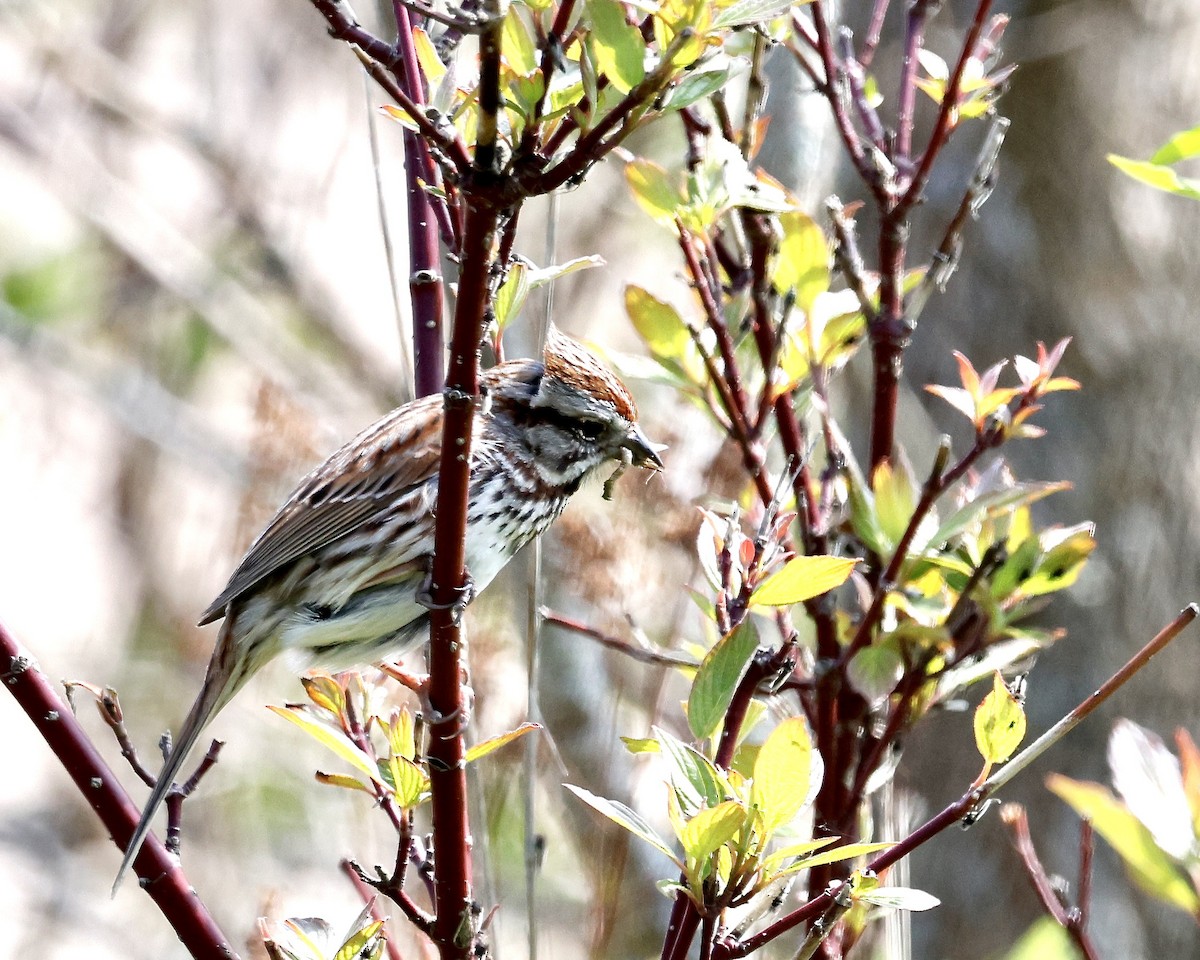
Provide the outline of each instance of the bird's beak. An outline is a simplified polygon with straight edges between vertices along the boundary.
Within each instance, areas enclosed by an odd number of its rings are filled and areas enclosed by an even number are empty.
[[[661,445],[651,443],[642,432],[639,426],[635,424],[631,428],[621,446],[631,452],[633,465],[657,471],[663,470],[665,465],[659,456],[657,450],[666,448]]]

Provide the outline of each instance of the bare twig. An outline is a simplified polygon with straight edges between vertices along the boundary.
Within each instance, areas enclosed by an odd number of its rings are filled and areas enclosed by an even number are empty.
[[[78,722],[29,652],[0,624],[0,679],[36,728],[122,851],[137,827],[139,812]],[[195,892],[178,862],[153,835],[148,837],[133,865],[143,887],[193,956],[210,960],[236,958],[236,952]]]

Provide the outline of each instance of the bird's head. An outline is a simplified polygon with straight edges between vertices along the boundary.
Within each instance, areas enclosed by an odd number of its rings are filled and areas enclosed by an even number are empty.
[[[513,381],[488,383],[489,394],[510,400],[514,416],[521,424],[542,480],[557,486],[577,486],[588,474],[609,461],[618,461],[653,470],[664,469],[655,444],[650,442],[639,427],[636,405],[626,386],[596,355],[552,326],[547,337],[542,363],[520,360],[494,368],[493,374],[510,366],[523,372],[520,385]]]

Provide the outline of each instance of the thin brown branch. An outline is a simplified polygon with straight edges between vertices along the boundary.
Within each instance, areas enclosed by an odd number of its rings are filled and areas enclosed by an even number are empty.
[[[127,845],[138,824],[139,812],[74,716],[29,652],[0,624],[0,679],[42,737],[121,850]],[[192,956],[204,960],[229,960],[237,957],[234,949],[192,887],[178,862],[153,835],[148,837],[133,865],[141,884]]]
[[[614,637],[573,618],[543,606],[538,610],[543,622],[589,638],[636,661],[656,666],[696,668],[699,664],[693,658],[667,651],[656,650]]]
[[[972,788],[906,837],[869,862],[863,871],[881,873],[953,824],[967,818],[971,822],[982,810],[986,801],[1120,688],[1200,615],[1200,607],[1192,603],[1167,625],[1104,684],[1034,742],[1025,748],[983,783]],[[835,900],[846,884],[842,882],[833,885],[801,906],[757,933],[744,939],[730,938],[718,944],[713,960],[724,960],[746,956],[787,932],[822,915]]]

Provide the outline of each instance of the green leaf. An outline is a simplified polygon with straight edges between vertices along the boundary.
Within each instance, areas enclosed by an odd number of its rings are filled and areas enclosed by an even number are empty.
[[[320,743],[377,783],[382,783],[375,762],[343,733],[310,716],[303,707],[285,708],[272,705],[267,708],[299,727]]]
[[[1168,165],[1200,155],[1200,125],[1189,130],[1177,133],[1150,158],[1151,164]]]
[[[758,635],[751,619],[747,618],[739,627],[722,638],[709,650],[697,671],[687,702],[688,721],[693,734],[699,739],[705,739],[713,733],[721,722],[732,698],[735,689],[744,674],[758,646]]]
[[[722,10],[713,20],[712,27],[716,29],[752,24],[773,19],[788,12],[792,4],[792,0],[738,0]]]
[[[616,0],[588,0],[585,7],[593,28],[585,35],[591,40],[599,72],[607,77],[614,88],[622,94],[626,94],[645,77],[643,57],[646,47],[639,30],[625,19],[624,6]]]
[[[1039,483],[1019,483],[1014,486],[982,493],[961,507],[945,520],[928,541],[929,545],[937,547],[954,539],[970,527],[986,519],[996,517],[1019,505],[1026,505],[1057,492],[1070,489],[1070,484],[1063,482],[1043,482]]]
[[[811,803],[820,787],[823,770],[820,756],[814,751],[807,723],[803,717],[791,717],[779,724],[762,745],[754,765],[750,803],[762,814],[766,836],[793,820],[802,809]]]
[[[917,500],[912,475],[901,465],[893,466],[890,460],[882,460],[876,468],[872,477],[872,486],[878,519],[883,532],[893,546],[898,543],[906,530],[915,510]]]
[[[726,57],[699,65],[695,70],[685,72],[680,81],[671,88],[664,106],[665,110],[679,110],[691,105],[714,93],[725,85],[744,61],[734,61]]]
[[[386,938],[383,931],[384,921],[380,920],[372,922],[346,940],[334,956],[333,960],[376,960],[382,955]]]
[[[841,846],[819,853],[812,857],[804,858],[791,865],[777,876],[787,876],[817,866],[846,861],[881,851],[894,846],[892,842],[873,842],[871,843],[858,843]]]
[[[829,259],[829,244],[822,230],[810,217],[800,211],[791,211],[780,215],[779,222],[784,234],[772,275],[772,282],[781,294],[794,289],[797,303],[806,314],[811,313],[817,295],[828,290],[830,282]]]
[[[526,300],[531,288],[529,278],[529,265],[521,260],[515,260],[510,265],[507,276],[496,294],[493,305],[493,314],[499,330],[503,331],[512,320],[518,315]]]
[[[583,788],[564,783],[565,787],[598,812],[629,831],[665,854],[681,869],[684,865],[665,840],[637,813],[622,803],[595,795]]]
[[[856,653],[847,666],[846,676],[851,685],[872,705],[877,705],[886,699],[893,691],[903,675],[903,661],[899,655],[891,646],[867,646]]]
[[[653,738],[636,738],[620,736],[628,752],[635,755],[640,754],[651,754],[660,752],[660,746],[657,740]]]
[[[407,810],[417,806],[428,797],[430,786],[429,779],[424,769],[406,757],[392,754],[382,768],[386,772],[395,793],[395,799],[401,808]]]
[[[1111,164],[1132,178],[1160,190],[1192,199],[1200,199],[1200,179],[1181,177],[1174,169],[1147,161],[1137,161],[1110,153],[1107,158]]]
[[[501,47],[504,59],[512,70],[519,76],[523,77],[533,73],[540,67],[538,53],[529,29],[520,15],[520,6],[511,4],[503,25]]]
[[[855,897],[856,900],[867,902],[879,907],[912,911],[924,911],[940,905],[941,901],[927,892],[911,888],[878,886]]]
[[[658,222],[668,226],[672,225],[686,201],[684,194],[672,175],[662,166],[648,159],[637,158],[625,165],[625,176],[637,202],[648,215]]]
[[[625,306],[631,321],[655,359],[679,361],[692,341],[690,335],[680,315],[673,306],[657,298],[641,287],[631,284],[625,287]]]
[[[1077,580],[1088,558],[1095,548],[1094,526],[1088,522],[1075,527],[1043,533],[1043,540],[1048,539],[1048,534],[1052,534],[1055,543],[1046,550],[1033,575],[1022,585],[1022,592],[1029,596],[1043,595],[1069,587]]]
[[[1195,916],[1200,909],[1200,896],[1182,868],[1158,846],[1148,828],[1122,803],[1100,784],[1078,781],[1056,774],[1047,778],[1047,787],[1074,809],[1078,815],[1091,821],[1094,828],[1123,859],[1134,881],[1148,893]]]
[[[502,734],[488,738],[476,744],[467,750],[465,759],[468,764],[510,743],[531,732],[542,729],[540,724],[529,722],[525,722],[516,728]]]
[[[317,771],[314,776],[318,782],[341,788],[361,791],[373,796],[374,791],[357,778],[341,774],[333,774]]]
[[[706,859],[720,847],[734,838],[746,822],[748,811],[738,801],[731,800],[720,803],[715,807],[702,810],[687,820],[680,834],[680,841],[689,862],[696,862]]]
[[[1047,916],[1034,922],[1013,948],[1004,956],[1003,960],[1083,960],[1081,955],[1071,939],[1070,934],[1051,917]]]
[[[679,797],[683,814],[689,816],[699,809],[715,807],[726,799],[728,791],[724,779],[711,761],[664,730],[656,727],[655,731],[662,754],[671,762],[671,783]]]
[[[606,265],[604,260],[600,255],[588,255],[574,258],[562,264],[558,264],[540,268],[529,268],[528,275],[531,289],[536,289],[552,281],[573,273]]]
[[[771,576],[754,591],[750,600],[751,607],[764,606],[787,606],[807,600],[825,593],[841,585],[848,579],[858,560],[828,556],[801,556],[789,560],[781,570]]]
[[[1017,748],[1024,737],[1026,726],[1025,712],[1018,699],[1008,689],[1000,673],[996,672],[994,676],[993,690],[984,698],[975,711],[973,724],[977,748],[987,763],[1001,763],[1007,760]]]
[[[835,842],[840,838],[834,837],[823,837],[784,847],[772,853],[763,860],[764,869],[768,872],[776,866],[784,861],[803,857]]]

